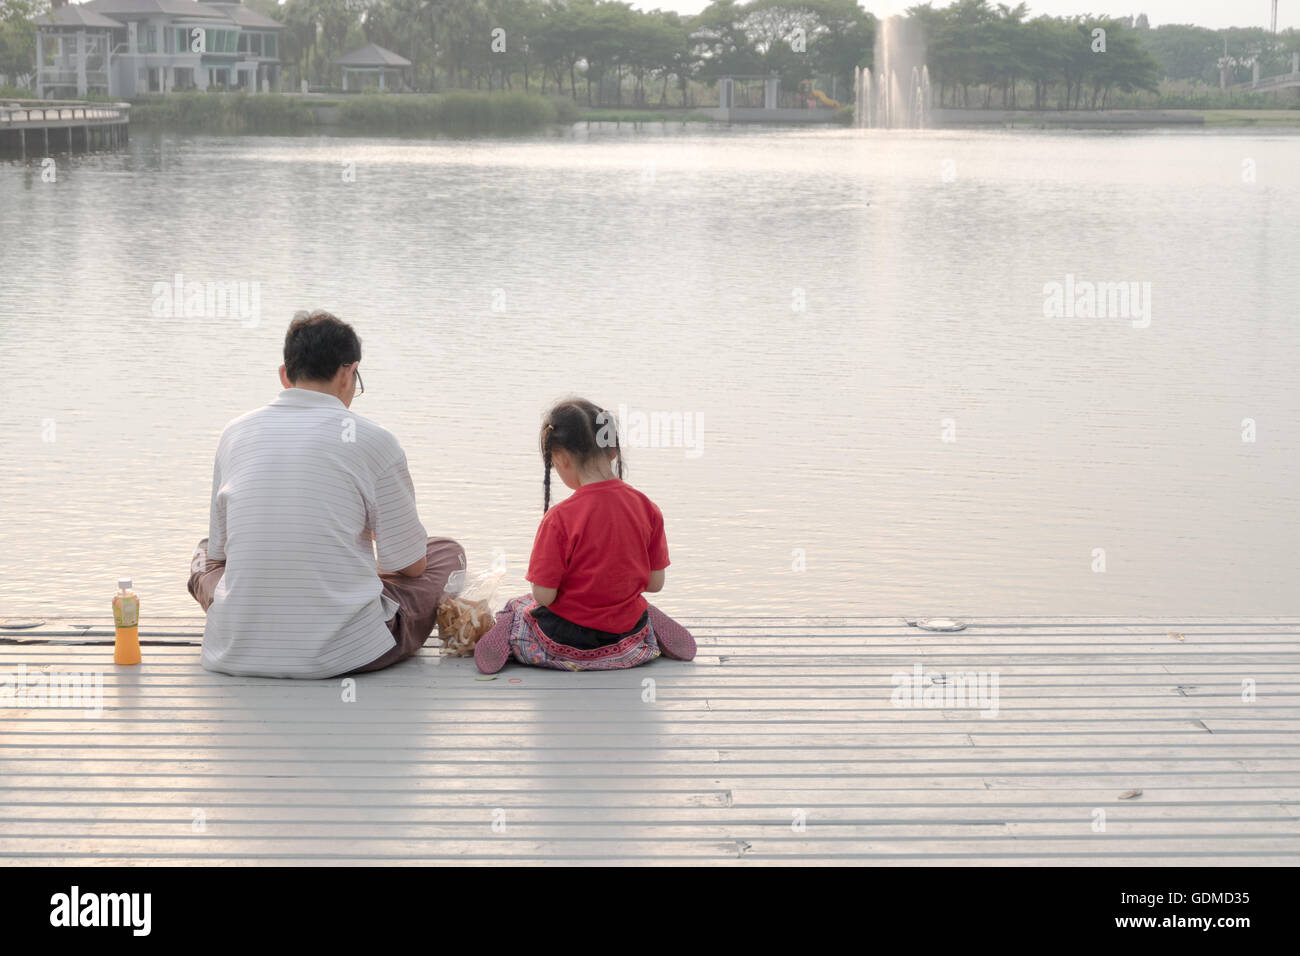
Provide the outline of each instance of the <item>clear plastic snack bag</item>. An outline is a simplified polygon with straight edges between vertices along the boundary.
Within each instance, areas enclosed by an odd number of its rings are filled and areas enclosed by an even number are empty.
[[[452,572],[444,589],[444,596],[439,605],[437,615],[437,626],[444,656],[463,657],[472,655],[478,639],[495,624],[495,615],[491,608],[491,603],[504,572],[488,570],[468,580],[465,569]]]

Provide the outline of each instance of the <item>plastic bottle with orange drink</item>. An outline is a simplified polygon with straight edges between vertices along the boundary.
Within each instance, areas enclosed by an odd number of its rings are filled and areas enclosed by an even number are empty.
[[[142,662],[138,633],[139,598],[131,589],[133,583],[128,577],[118,580],[119,593],[115,594],[112,602],[115,626],[115,639],[114,662],[119,665],[133,665]]]

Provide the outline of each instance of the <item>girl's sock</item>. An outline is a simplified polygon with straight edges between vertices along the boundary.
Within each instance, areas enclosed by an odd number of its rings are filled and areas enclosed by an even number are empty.
[[[664,655],[673,659],[689,661],[694,659],[697,649],[694,639],[688,630],[654,606],[650,604],[648,611],[651,625],[655,636]]]
[[[494,626],[479,639],[475,647],[474,655],[476,666],[482,673],[493,674],[500,671],[510,656],[510,631],[513,615],[509,610],[498,613]]]

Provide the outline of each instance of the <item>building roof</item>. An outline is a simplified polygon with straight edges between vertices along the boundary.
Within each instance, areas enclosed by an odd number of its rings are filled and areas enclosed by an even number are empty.
[[[221,11],[238,25],[245,28],[259,30],[279,30],[285,28],[285,24],[263,15],[239,3],[212,3],[205,0],[203,5],[212,7]]]
[[[97,13],[111,17],[132,16],[157,16],[162,15],[187,18],[212,19],[231,19],[223,12],[210,5],[196,2],[192,0],[90,0],[81,6]]]
[[[89,4],[79,5],[69,4],[52,10],[48,13],[34,18],[33,22],[39,25],[94,27],[104,29],[116,29],[123,28],[124,24],[91,9]]]
[[[84,3],[69,3],[32,20],[39,26],[75,26],[117,29],[126,27],[121,19],[160,15],[190,19],[211,19],[229,21],[243,28],[263,31],[284,29],[285,25],[248,8],[238,2],[202,3],[191,0],[90,0]]]
[[[391,51],[372,43],[339,57],[335,62],[337,65],[352,67],[407,67],[411,65],[411,61]]]

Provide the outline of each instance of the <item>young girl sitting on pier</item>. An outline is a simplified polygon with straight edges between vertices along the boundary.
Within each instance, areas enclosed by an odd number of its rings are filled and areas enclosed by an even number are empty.
[[[535,537],[527,575],[533,593],[509,601],[491,630],[476,643],[475,662],[482,673],[497,673],[511,656],[521,663],[566,670],[597,670],[633,667],[663,655],[680,660],[693,660],[697,648],[689,632],[642,597],[661,590],[669,561],[662,512],[648,497],[622,481],[623,463],[615,422],[611,414],[581,398],[560,402],[545,418],[540,438],[544,469],[544,515]],[[550,508],[551,468],[574,493],[564,501]]]

